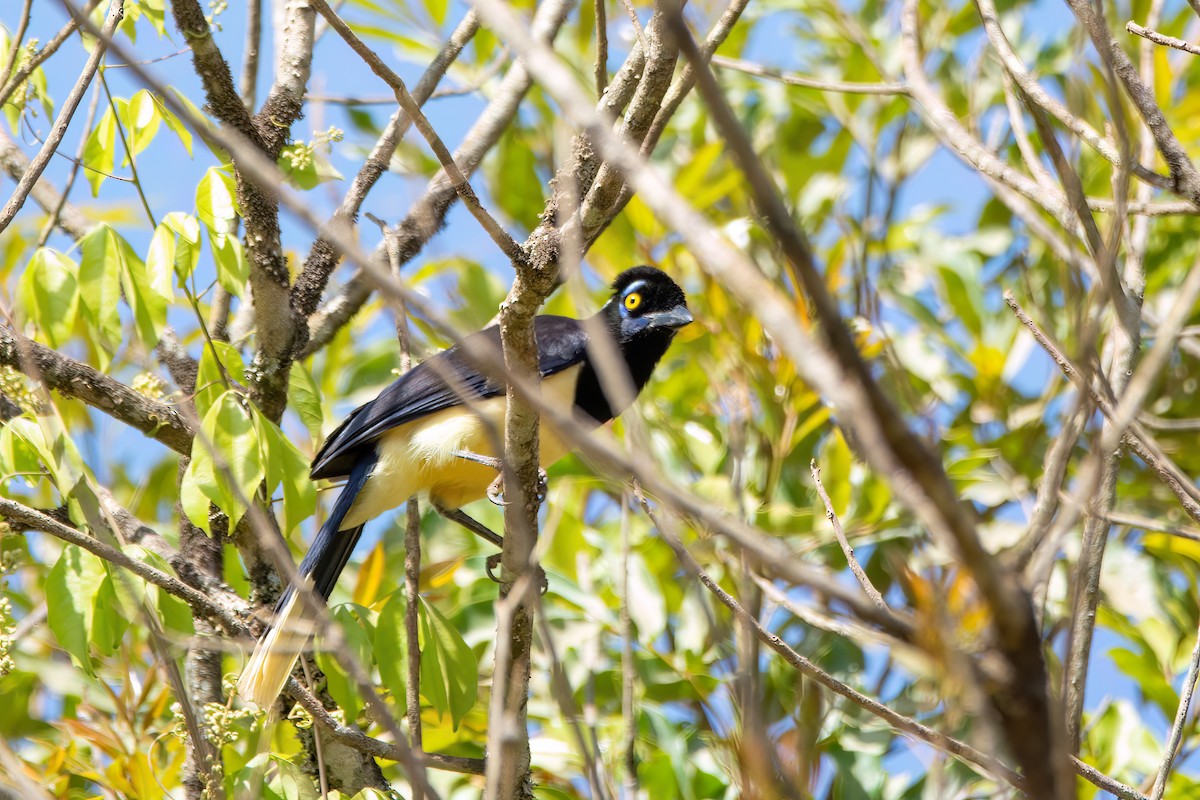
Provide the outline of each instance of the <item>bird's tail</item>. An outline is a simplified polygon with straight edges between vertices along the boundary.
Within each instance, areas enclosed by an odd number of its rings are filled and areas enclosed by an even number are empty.
[[[264,709],[270,707],[279,695],[316,626],[319,614],[313,601],[318,597],[322,600],[328,599],[362,532],[363,525],[342,531],[341,525],[354,500],[365,484],[376,460],[363,458],[352,471],[327,520],[321,528],[297,570],[297,580],[281,595],[269,627],[260,638],[238,681],[237,694]]]

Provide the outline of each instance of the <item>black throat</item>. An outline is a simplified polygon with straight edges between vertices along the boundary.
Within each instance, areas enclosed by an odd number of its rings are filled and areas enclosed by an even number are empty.
[[[628,342],[618,342],[617,347],[628,372],[636,395],[647,383],[656,365],[668,349],[674,334],[672,330],[660,329],[647,332]],[[613,409],[601,385],[600,377],[590,358],[584,361],[576,386],[575,406],[578,411],[594,419],[598,425],[608,422],[624,411],[623,407]]]

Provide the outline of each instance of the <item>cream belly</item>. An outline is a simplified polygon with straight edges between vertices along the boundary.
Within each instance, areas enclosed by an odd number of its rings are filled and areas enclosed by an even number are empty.
[[[498,456],[488,434],[489,424],[499,437],[503,436],[506,400],[503,395],[477,402],[475,410],[460,406],[439,411],[386,432],[377,442],[378,462],[345,518],[342,530],[356,527],[403,503],[411,496],[426,493],[437,504],[447,508],[456,508],[483,497],[497,475],[494,469],[457,457],[454,452],[467,452],[490,457]],[[575,365],[542,381],[542,393],[547,403],[568,408],[574,404],[575,388],[582,365]],[[549,466],[568,452],[568,446],[550,425],[540,428],[540,465]]]

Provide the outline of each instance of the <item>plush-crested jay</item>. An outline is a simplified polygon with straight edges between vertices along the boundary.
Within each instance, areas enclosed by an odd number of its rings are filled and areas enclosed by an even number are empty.
[[[297,577],[319,598],[328,599],[367,522],[419,494],[426,494],[439,512],[499,545],[501,538],[460,511],[462,505],[484,497],[497,475],[498,459],[488,430],[503,430],[506,405],[504,384],[480,373],[465,354],[473,342],[500,352],[500,328],[493,326],[434,356],[404,374],[371,401],[354,410],[330,436],[314,459],[311,474],[314,479],[348,478],[329,515],[297,570]],[[683,292],[673,280],[656,268],[641,265],[619,274],[612,287],[613,295],[594,317],[602,324],[586,326],[579,320],[545,314],[534,319],[544,402],[574,409],[576,418],[599,426],[625,410],[613,407],[601,384],[602,375],[589,358],[587,329],[609,331],[635,391],[640,391],[669,346],[676,331],[692,321]],[[271,626],[265,631],[238,682],[238,694],[260,706],[269,707],[279,695],[315,625],[316,610],[292,584],[280,597]],[[570,449],[552,426],[543,425],[540,435],[540,464],[549,466]]]

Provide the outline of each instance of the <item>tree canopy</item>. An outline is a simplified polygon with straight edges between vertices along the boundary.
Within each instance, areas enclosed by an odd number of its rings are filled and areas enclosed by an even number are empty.
[[[1200,312],[1198,117],[1200,7],[1193,3],[1009,3],[573,0],[281,0],[203,5],[196,0],[10,1],[0,23],[0,200],[0,744],[0,794],[33,797],[809,798],[1200,798],[1193,691],[1200,668],[1200,449]],[[342,418],[417,362],[490,323],[501,325],[508,396],[506,497],[535,497],[537,417],[532,315],[590,316],[619,271],[647,262],[682,285],[693,314],[633,409],[594,435],[570,429],[577,451],[549,469],[546,499],[469,509],[505,537],[499,585],[486,575],[492,548],[416,501],[372,525],[333,595],[314,650],[273,711],[245,706],[232,691],[254,637],[324,514],[334,483],[309,479],[311,457]]]

